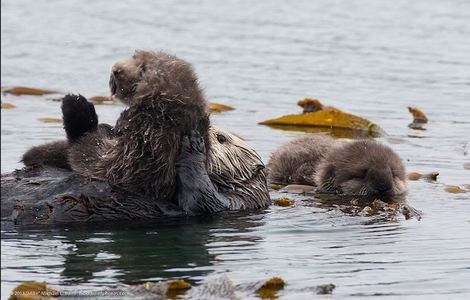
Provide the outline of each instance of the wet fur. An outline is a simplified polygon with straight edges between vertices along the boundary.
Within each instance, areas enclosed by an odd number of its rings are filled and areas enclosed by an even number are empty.
[[[190,64],[174,56],[161,52],[136,51],[133,57],[123,62],[116,63],[113,67],[110,82],[111,92],[130,107],[122,112],[114,128],[115,138],[103,138],[99,132],[90,132],[73,142],[69,150],[68,158],[73,170],[82,175],[106,180],[111,183],[155,199],[171,199],[175,190],[175,162],[180,149],[181,139],[194,129],[200,133],[207,145],[209,141],[208,136],[209,119],[202,90],[198,84],[196,76]],[[63,107],[64,119],[68,107]]]
[[[60,141],[56,141],[33,147],[23,154],[21,161],[28,167],[39,167],[47,165],[55,166],[59,168],[66,169],[71,169],[71,168],[68,162],[67,155],[69,144],[67,140],[62,140]]]
[[[207,129],[209,120],[206,113],[196,124],[198,130],[190,130],[177,122],[192,122],[190,118],[181,118],[188,113],[176,109],[167,109],[162,105],[177,106],[192,113],[192,117],[197,118],[197,110],[202,111],[198,102],[194,113],[194,103],[185,105],[178,100],[172,101],[167,91],[164,100],[171,102],[146,101],[143,97],[131,98],[132,89],[123,88],[130,83],[118,83],[126,68],[135,69],[129,61],[123,64],[116,64],[111,75],[110,86],[113,93],[131,107],[122,113],[114,130],[110,125],[101,124],[96,128],[98,121],[93,105],[82,96],[68,95],[63,98],[64,127],[70,142],[63,152],[68,152],[67,159],[76,171],[85,176],[101,178],[123,187],[119,178],[125,178],[125,188],[142,194],[142,174],[148,180],[155,179],[149,184],[160,185],[157,175],[165,175],[161,181],[170,189],[176,188],[176,202],[189,214],[209,213],[227,209],[251,209],[267,207],[270,203],[264,166],[257,153],[238,137],[215,127]],[[154,107],[158,106],[157,118],[161,123],[159,128],[156,123],[154,128],[148,126],[152,123]],[[193,91],[195,80],[186,78],[190,87],[184,92]],[[178,77],[179,62],[170,63],[169,69],[176,66],[177,71],[174,78]],[[177,151],[178,139],[182,136],[182,151]],[[171,170],[166,170],[175,165],[176,185]],[[159,52],[158,56],[163,55],[164,60],[175,58]],[[157,164],[149,164],[149,152]],[[203,101],[199,89],[196,100]],[[195,142],[200,139],[203,143],[202,147]],[[144,72],[149,70],[149,66],[145,64]],[[198,134],[199,138],[193,138],[194,132]],[[49,166],[58,167],[53,164],[44,164]],[[155,73],[162,75],[161,70]],[[136,137],[131,136],[134,130]],[[171,130],[177,131],[170,135]],[[136,170],[139,175],[134,177]]]
[[[71,141],[72,143],[87,132],[97,131],[101,137],[111,137],[113,134],[111,125],[105,124],[98,124],[98,117],[95,111],[94,105],[86,100],[82,95],[66,95],[62,101],[63,119],[67,136],[67,140],[56,141],[33,147],[28,150],[22,157],[21,161],[28,167],[52,166],[68,170],[72,169],[68,159],[68,152]]]
[[[280,184],[288,184],[297,183],[317,186],[317,191],[324,193],[333,193],[355,195],[380,195],[389,196],[402,194],[406,191],[405,176],[405,169],[399,156],[390,148],[373,140],[359,140],[353,141],[337,140],[325,135],[307,135],[296,139],[280,147],[272,156],[268,164],[268,181]]]
[[[265,166],[257,153],[242,139],[219,128],[211,126],[209,130],[209,135],[211,142],[211,146],[208,152],[208,173],[211,180],[217,187],[219,191],[229,200],[229,208],[233,210],[250,209],[268,206],[271,201],[269,197],[265,170]]]

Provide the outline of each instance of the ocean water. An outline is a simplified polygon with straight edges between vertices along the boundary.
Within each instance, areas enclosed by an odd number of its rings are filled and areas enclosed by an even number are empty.
[[[352,215],[330,206],[316,205],[315,199],[300,200],[291,208],[272,207],[260,212],[222,214],[209,219],[185,220],[152,228],[117,227],[94,229],[62,229],[31,231],[1,228],[1,293],[4,300],[18,283],[27,280],[46,280],[51,286],[69,290],[93,290],[171,278],[186,278],[195,283],[225,275],[236,285],[281,276],[288,285],[277,294],[280,299],[300,299],[316,297],[314,286],[333,282],[337,286],[330,298],[350,298],[469,299],[470,290],[470,193],[454,194],[445,192],[444,186],[470,184],[470,170],[464,168],[470,157],[470,1],[371,1],[214,1],[138,1],[6,0],[1,2],[1,86],[25,85],[92,96],[109,94],[107,84],[111,66],[117,60],[129,57],[135,49],[166,50],[193,63],[208,100],[234,106],[236,110],[211,116],[213,123],[245,138],[267,163],[271,152],[284,142],[303,133],[273,129],[257,123],[283,114],[300,112],[295,101],[306,96],[319,98],[322,102],[376,121],[389,134],[379,140],[389,145],[402,157],[408,171],[440,172],[437,182],[408,181],[407,204],[422,212],[422,218],[364,216]],[[38,117],[60,117],[60,104],[53,95],[41,97],[2,95],[2,100],[14,104],[17,108],[1,110],[1,173],[21,167],[19,161],[23,152],[33,145],[64,138],[62,124],[40,123]],[[407,128],[411,118],[406,106],[417,106],[427,113],[430,121],[425,132]],[[118,104],[96,106],[101,121],[113,124],[124,107]],[[257,298],[254,293],[248,293],[243,298]]]

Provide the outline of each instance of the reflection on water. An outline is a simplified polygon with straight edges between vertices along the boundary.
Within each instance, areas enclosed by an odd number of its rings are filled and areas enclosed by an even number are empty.
[[[408,170],[421,173],[440,172],[436,182],[410,181],[405,204],[422,212],[420,222],[415,216],[407,220],[404,215],[368,214],[350,213],[345,203],[304,197],[288,208],[273,206],[264,212],[220,215],[208,220],[187,220],[145,228],[134,228],[127,225],[114,228],[24,231],[1,227],[2,299],[22,280],[46,280],[54,286],[71,289],[79,287],[91,289],[172,277],[187,277],[194,283],[225,274],[236,284],[261,280],[280,275],[288,284],[279,294],[281,299],[308,299],[314,297],[313,287],[332,282],[337,286],[332,296],[340,299],[382,295],[417,299],[468,299],[470,294],[470,194],[449,194],[444,191],[444,184],[470,184],[469,170],[462,167],[469,162],[470,58],[467,40],[470,2],[465,0],[372,1],[332,0],[285,2],[224,1],[223,5],[216,1],[142,1],[132,5],[127,1],[107,1],[7,0],[1,2],[2,23],[1,86],[26,85],[91,96],[108,94],[108,75],[113,62],[129,56],[135,48],[167,50],[193,62],[209,100],[233,106],[236,110],[211,116],[213,123],[240,135],[257,150],[265,162],[278,146],[304,132],[263,127],[258,122],[298,110],[294,102],[307,96],[318,98],[324,103],[377,122],[389,134],[381,141],[389,144],[402,158]],[[62,124],[42,124],[37,118],[60,116],[60,103],[47,96],[38,97],[2,95],[2,100],[15,104],[15,108],[1,111],[1,168],[4,173],[20,166],[19,158],[28,147],[64,137]],[[429,121],[425,131],[408,128],[410,120],[407,106],[417,106],[427,114]],[[124,106],[118,105],[97,105],[100,122],[113,124]],[[333,135],[351,137],[348,133],[334,130]]]
[[[340,128],[322,127],[304,126],[284,125],[266,125],[272,128],[281,130],[290,131],[296,131],[310,133],[327,133],[334,137],[339,138],[371,138],[378,137],[381,135],[377,132],[362,130],[353,130],[344,128]]]
[[[61,284],[81,287],[89,285],[99,286],[120,283],[133,284],[149,280],[154,281],[170,278],[188,278],[192,280],[203,277],[214,269],[210,266],[217,262],[219,256],[231,252],[232,247],[236,246],[236,252],[254,248],[262,238],[252,233],[255,228],[264,224],[260,221],[262,215],[258,214],[252,218],[248,215],[241,215],[237,213],[225,213],[214,217],[200,218],[192,218],[185,220],[174,220],[167,223],[153,224],[156,228],[126,225],[114,225],[98,230],[90,228],[79,228],[45,231],[2,231],[2,248],[5,252],[5,256],[10,258],[10,252],[14,252],[22,263],[39,258],[47,264],[36,262],[26,268],[16,268],[16,260],[4,259],[4,267],[14,271],[6,282],[16,282],[29,279],[29,273],[34,271],[39,267],[47,267],[49,272],[56,275],[47,279],[50,284],[60,278]],[[209,248],[217,249],[209,254]]]

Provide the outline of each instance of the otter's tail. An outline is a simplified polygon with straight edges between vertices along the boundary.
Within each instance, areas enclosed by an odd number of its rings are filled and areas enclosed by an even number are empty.
[[[73,142],[75,141],[86,133],[96,131],[98,127],[98,117],[95,111],[94,105],[90,102],[88,102],[86,98],[80,95],[68,94],[62,100],[62,108],[64,128],[69,141]]]

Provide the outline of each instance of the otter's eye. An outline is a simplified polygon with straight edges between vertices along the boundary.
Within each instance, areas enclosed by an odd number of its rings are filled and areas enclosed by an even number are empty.
[[[220,134],[217,135],[217,141],[218,139],[219,143],[224,144],[222,143],[226,142],[226,137]]]

